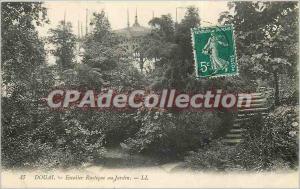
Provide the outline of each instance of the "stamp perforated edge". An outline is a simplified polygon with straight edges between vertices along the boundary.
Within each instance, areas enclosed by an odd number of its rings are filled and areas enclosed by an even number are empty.
[[[194,34],[193,29],[196,29],[194,28],[190,28],[191,34],[191,38],[193,51],[194,63],[194,67],[197,80],[198,78],[199,80],[198,69],[197,70],[198,67],[196,53],[195,49]]]

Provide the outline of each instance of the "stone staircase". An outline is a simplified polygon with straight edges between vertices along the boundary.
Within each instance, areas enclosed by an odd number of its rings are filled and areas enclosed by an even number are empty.
[[[272,103],[268,100],[269,95],[267,94],[269,93],[264,91],[262,92],[251,93],[252,98],[251,102],[250,107],[245,107],[243,106],[238,109],[236,119],[235,119],[232,127],[226,135],[223,140],[224,143],[228,145],[235,145],[239,143],[243,140],[242,134],[245,130],[242,126],[246,121],[251,119],[254,116],[260,114],[264,116],[267,115]]]

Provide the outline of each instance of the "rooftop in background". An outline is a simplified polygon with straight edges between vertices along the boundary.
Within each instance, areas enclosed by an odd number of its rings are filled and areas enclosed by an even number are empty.
[[[116,33],[123,36],[130,38],[131,37],[137,37],[147,35],[145,34],[150,33],[151,29],[146,27],[141,26],[138,21],[138,17],[137,10],[136,8],[135,19],[135,21],[133,25],[131,27],[130,25],[129,10],[127,10],[127,26],[128,27],[117,30],[115,30],[115,34]]]

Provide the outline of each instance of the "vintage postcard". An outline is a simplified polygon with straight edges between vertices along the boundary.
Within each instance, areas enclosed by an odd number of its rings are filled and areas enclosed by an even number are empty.
[[[297,1],[83,1],[1,1],[1,188],[298,188],[299,176],[299,5]]]

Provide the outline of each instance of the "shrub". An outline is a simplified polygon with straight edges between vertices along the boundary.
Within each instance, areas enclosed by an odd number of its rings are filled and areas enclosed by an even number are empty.
[[[141,122],[134,119],[135,113],[123,112],[103,112],[102,114],[98,114],[98,116],[104,117],[102,118],[105,119],[106,125],[104,130],[105,136],[105,147],[114,147],[119,146],[121,142],[122,142],[126,139],[134,135],[138,130],[140,126]]]
[[[200,170],[224,170],[227,168],[232,168],[232,166],[230,166],[230,162],[231,156],[234,150],[234,147],[227,146],[224,144],[219,140],[215,140],[215,141],[211,143],[203,148],[197,149],[199,150],[195,152],[193,151],[189,152],[187,156],[184,159],[186,168],[187,167],[189,167],[193,169]]]
[[[206,145],[211,140],[214,130],[218,128],[221,121],[217,115],[211,112],[183,112],[179,113],[159,112],[153,112],[149,111],[143,113],[139,112],[136,117],[136,119],[141,121],[141,127],[134,137],[127,139],[121,146],[131,152],[138,152],[150,154],[162,155],[166,155],[174,157],[180,157],[187,151]]]
[[[3,165],[9,167],[21,167],[26,166],[31,167],[40,165],[41,167],[48,168],[54,166],[69,166],[82,164],[82,162],[91,161],[96,158],[100,157],[104,150],[103,145],[103,141],[105,136],[102,128],[94,123],[99,123],[99,117],[93,116],[93,113],[89,112],[83,112],[80,110],[72,110],[64,112],[52,112],[46,109],[41,109],[37,111],[30,110],[30,107],[23,106],[17,102],[14,110],[8,109],[6,113],[2,112],[3,117],[2,124],[3,122],[2,149]]]

